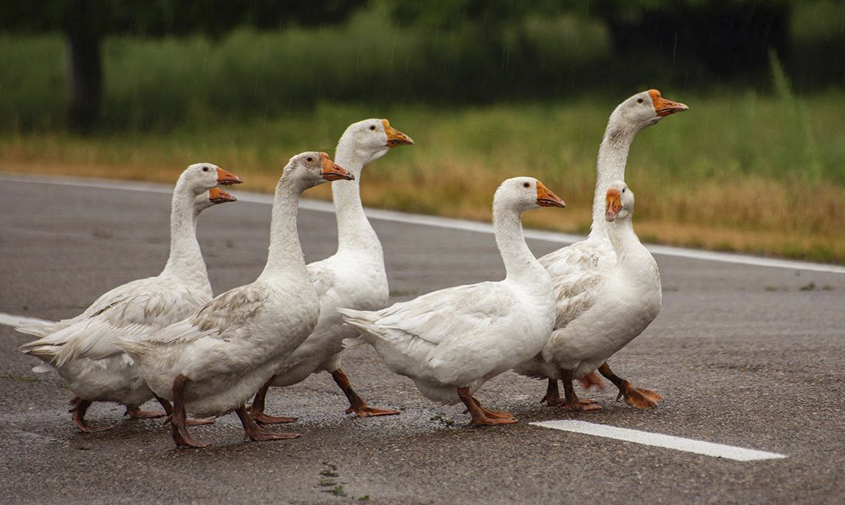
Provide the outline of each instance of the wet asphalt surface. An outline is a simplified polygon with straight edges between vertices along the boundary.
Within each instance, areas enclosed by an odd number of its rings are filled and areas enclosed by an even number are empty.
[[[477,396],[487,406],[514,412],[520,424],[470,430],[461,408],[435,405],[420,397],[410,380],[391,374],[369,348],[345,353],[342,367],[370,405],[400,408],[401,416],[359,419],[344,414],[347,402],[328,374],[313,376],[299,385],[269,393],[269,413],[300,417],[296,423],[274,428],[303,434],[293,441],[246,443],[235,415],[222,416],[214,425],[191,428],[196,438],[214,444],[203,450],[176,450],[160,420],[127,420],[118,405],[96,404],[88,413],[91,424],[114,424],[112,431],[83,435],[72,426],[66,406],[71,397],[56,375],[30,372],[37,360],[15,351],[28,337],[0,325],[0,500],[4,503],[132,502],[425,503],[836,503],[845,502],[845,423],[842,416],[845,382],[845,276],[657,256],[665,286],[663,311],[647,331],[610,361],[615,371],[638,385],[659,391],[666,399],[657,409],[641,412],[614,400],[613,388],[582,394],[598,399],[603,411],[573,414],[539,404],[546,385],[508,372],[488,383]],[[17,182],[4,184],[0,207],[0,312],[50,319],[74,316],[103,292],[121,283],[159,273],[168,252],[168,195]],[[423,226],[373,221],[384,246],[393,302],[448,286],[503,277],[503,269],[491,235]],[[215,293],[252,281],[265,263],[270,210],[267,205],[239,202],[204,212],[198,230]],[[738,462],[530,426],[531,421],[571,418],[787,454],[786,460]],[[309,262],[334,253],[336,234],[333,215],[301,210],[300,233]],[[550,242],[530,241],[534,254],[542,255],[558,247]]]

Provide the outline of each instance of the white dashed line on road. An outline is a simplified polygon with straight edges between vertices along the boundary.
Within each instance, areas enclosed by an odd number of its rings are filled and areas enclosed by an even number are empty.
[[[576,433],[596,436],[651,446],[671,449],[719,458],[729,459],[737,461],[752,461],[787,458],[782,454],[767,452],[673,436],[574,420],[556,420],[530,423],[531,425]]]

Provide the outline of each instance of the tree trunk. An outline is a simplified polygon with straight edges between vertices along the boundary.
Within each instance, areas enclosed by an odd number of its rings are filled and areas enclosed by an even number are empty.
[[[69,96],[68,125],[71,130],[80,133],[89,133],[99,119],[103,82],[100,44],[101,36],[97,33],[80,33],[81,29],[67,33],[67,46],[70,78],[68,90]]]

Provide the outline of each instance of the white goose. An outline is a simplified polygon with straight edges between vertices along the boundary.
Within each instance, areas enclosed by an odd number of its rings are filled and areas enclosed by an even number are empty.
[[[557,315],[555,328],[563,328],[597,301],[597,293],[616,261],[616,255],[606,233],[605,210],[605,196],[610,183],[616,180],[624,180],[628,152],[636,134],[646,128],[659,122],[662,118],[689,109],[686,105],[662,98],[659,91],[652,89],[629,97],[618,106],[611,115],[599,150],[591,232],[587,239],[544,256],[539,260],[551,275],[557,297]],[[613,373],[607,363],[603,363],[598,371],[620,388],[619,394],[628,404],[643,408],[655,406],[662,396],[647,390],[639,390]],[[561,401],[557,384],[557,371],[547,372],[540,356],[516,366],[515,371],[523,375],[549,379],[547,392],[543,400],[550,405],[561,405]],[[582,406],[571,404],[570,409],[598,409],[597,405]],[[583,378],[587,384],[598,383],[598,379],[589,374]]]
[[[393,372],[411,378],[424,397],[451,405],[462,400],[471,415],[473,425],[507,424],[517,422],[510,414],[484,409],[472,395],[486,381],[540,352],[554,325],[554,293],[548,273],[541,266],[526,245],[522,229],[521,212],[541,206],[564,207],[564,203],[540,182],[530,177],[519,177],[503,181],[494,197],[493,212],[496,241],[508,274],[504,280],[456,287],[430,293],[416,299],[373,312],[339,309],[347,321],[359,330],[361,336],[348,345],[370,343]]]
[[[245,403],[273,374],[276,362],[299,346],[316,326],[319,315],[319,299],[308,275],[297,231],[297,210],[301,192],[328,180],[353,179],[351,174],[333,163],[325,153],[308,152],[292,157],[285,168],[276,188],[272,214],[270,248],[265,269],[253,283],[233,289],[214,298],[193,315],[152,334],[142,334],[118,340],[117,344],[138,362],[148,385],[157,396],[173,401],[173,413],[170,417],[172,438],[178,446],[204,447],[192,439],[186,428],[186,410],[204,417],[221,415],[234,411],[238,414],[248,438],[254,441],[293,438],[298,434],[263,433],[245,409]]]
[[[368,406],[352,387],[346,375],[340,368],[340,356],[343,339],[357,336],[357,331],[343,321],[336,308],[344,307],[362,310],[376,310],[385,306],[389,297],[389,291],[382,248],[377,235],[365,216],[360,196],[360,174],[365,165],[385,155],[390,148],[413,143],[409,136],[391,127],[387,119],[368,119],[350,125],[338,141],[335,161],[353,174],[356,179],[351,182],[340,181],[331,184],[336,211],[338,228],[338,249],[335,255],[308,265],[308,270],[320,300],[320,319],[314,331],[295,351],[278,362],[275,376],[257,392],[249,413],[258,423],[279,423],[295,421],[295,418],[269,416],[264,413],[266,395],[270,386],[283,387],[299,383],[311,374],[328,371],[344,393],[350,405],[346,412],[363,417],[399,414],[397,410],[378,409]]]
[[[114,401],[126,406],[126,415],[133,417],[160,417],[163,413],[139,411],[139,406],[153,397],[133,360],[121,352],[102,359],[89,359],[88,353],[96,353],[104,349],[117,351],[114,342],[119,332],[130,326],[155,330],[182,319],[211,299],[212,292],[196,233],[197,219],[201,211],[216,204],[237,200],[215,186],[219,184],[232,184],[242,182],[237,176],[209,163],[199,163],[190,166],[182,173],[174,189],[171,206],[171,244],[169,258],[163,271],[158,276],[133,281],[115,288],[102,295],[79,316],[61,321],[19,326],[17,331],[42,337],[21,346],[21,351],[39,358],[47,365],[46,369],[55,368],[76,397],[71,401],[73,422],[83,432],[102,431],[109,427],[93,428],[85,422],[84,415],[93,401]]]
[[[652,322],[661,308],[662,294],[658,267],[652,255],[640,242],[632,227],[634,196],[623,181],[612,182],[606,193],[606,232],[616,256],[616,263],[605,276],[595,295],[595,302],[565,326],[554,330],[541,355],[546,375],[552,379],[560,378],[564,385],[567,408],[574,409],[596,407],[590,403],[579,401],[572,388],[572,379],[584,376],[598,367],[637,336]],[[639,390],[638,394],[651,401],[660,401],[656,394],[645,390]],[[614,381],[622,393],[630,397],[631,393],[623,384]]]

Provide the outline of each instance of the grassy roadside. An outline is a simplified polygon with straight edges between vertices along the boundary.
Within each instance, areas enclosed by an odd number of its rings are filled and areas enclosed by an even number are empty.
[[[367,117],[385,117],[416,140],[416,146],[397,149],[365,171],[362,189],[366,205],[488,221],[491,193],[502,179],[517,175],[535,175],[568,201],[566,211],[543,210],[526,215],[527,226],[582,233],[588,230],[597,149],[612,103],[582,101],[559,104],[540,103],[453,109],[405,105],[378,107],[321,103],[315,110],[250,123],[211,121],[163,132],[140,133],[122,132],[84,139],[57,133],[17,133],[0,135],[0,171],[76,175],[171,182],[189,162],[214,162],[243,176],[245,190],[272,191],[279,169],[292,154],[306,150],[333,151],[336,140],[348,123]],[[640,134],[630,153],[627,181],[637,195],[636,227],[642,239],[651,242],[845,263],[845,142],[845,128],[839,111],[845,110],[845,95],[828,93],[801,100],[787,93],[775,98],[746,94],[697,99],[664,92],[666,96],[688,102],[691,111],[668,119]],[[327,186],[313,192],[312,197],[329,198]]]

